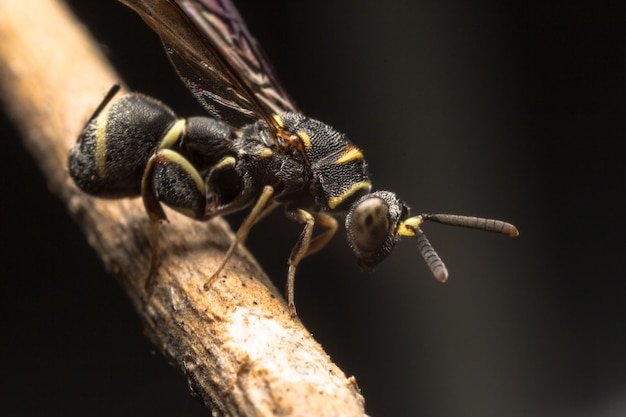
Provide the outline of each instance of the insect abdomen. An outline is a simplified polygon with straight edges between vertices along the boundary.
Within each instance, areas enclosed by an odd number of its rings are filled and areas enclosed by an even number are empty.
[[[141,193],[141,181],[148,161],[176,121],[176,116],[168,107],[156,100],[140,94],[133,93],[120,98],[110,108],[98,113],[87,125],[69,154],[69,171],[76,184],[84,191],[95,196],[110,198],[119,198],[136,196]]]

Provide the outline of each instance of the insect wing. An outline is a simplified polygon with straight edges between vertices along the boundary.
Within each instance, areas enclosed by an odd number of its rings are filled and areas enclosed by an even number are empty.
[[[258,42],[249,32],[243,20],[230,0],[175,0],[190,18],[210,40],[223,55],[232,68],[242,76],[244,81],[261,102],[265,106],[274,114],[279,114],[287,111],[296,112],[296,107],[277,77],[270,63]]]
[[[251,37],[243,21],[232,3],[226,0],[122,0],[120,1],[138,13],[142,18],[160,37],[171,61],[181,79],[200,103],[211,115],[224,121],[235,127],[240,127],[262,118],[272,127],[275,123],[271,115],[296,110],[282,87],[255,39]]]

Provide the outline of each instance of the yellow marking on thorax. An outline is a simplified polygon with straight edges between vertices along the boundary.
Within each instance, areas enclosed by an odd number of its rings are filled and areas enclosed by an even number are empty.
[[[327,203],[330,209],[334,209],[339,205],[345,200],[360,190],[365,189],[368,191],[371,189],[371,183],[368,181],[359,182],[354,184],[347,190],[338,196],[329,198]]]
[[[167,131],[162,140],[159,146],[159,149],[171,149],[176,143],[181,136],[185,133],[186,127],[186,119],[178,119],[171,128]]]
[[[284,127],[284,123],[282,119],[278,114],[274,114],[272,117],[279,127],[282,128]]]
[[[300,131],[293,133],[289,131],[284,130],[280,129],[276,133],[278,137],[283,139],[287,148],[294,147],[304,154],[305,149],[309,149],[312,147],[311,140],[308,134],[304,131]]]
[[[295,134],[299,137],[303,144],[306,149],[310,149],[312,145],[311,144],[311,140],[309,136],[306,132],[302,131],[299,131]]]
[[[96,169],[96,173],[99,178],[106,178],[106,166],[107,144],[107,133],[106,129],[108,120],[108,113],[104,113],[96,118],[95,125],[95,149],[94,160]]]
[[[335,162],[336,165],[342,164],[351,161],[359,159],[363,159],[363,155],[359,148],[353,145],[348,145],[343,151],[341,155]]]
[[[265,148],[260,152],[259,156],[263,158],[269,157],[273,155],[273,151],[269,148]]]

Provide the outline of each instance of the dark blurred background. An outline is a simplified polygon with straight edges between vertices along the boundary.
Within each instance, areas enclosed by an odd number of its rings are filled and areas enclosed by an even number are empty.
[[[388,0],[384,2],[238,1],[240,11],[272,60],[284,83],[304,112],[347,133],[366,153],[376,188],[394,190],[417,212],[448,212],[500,218],[516,223],[522,234],[515,239],[427,223],[423,228],[451,271],[446,285],[434,281],[411,239],[403,241],[389,259],[370,274],[360,272],[341,232],[323,252],[301,263],[295,292],[300,318],[345,372],[356,377],[371,416],[626,416],[626,318],[625,227],[626,2],[602,2],[532,6],[524,2],[473,2]],[[1,379],[0,414],[28,416],[208,415],[207,411],[191,396],[184,377],[171,367],[142,335],[142,326],[120,286],[108,274],[20,144],[17,132],[2,114],[4,160],[0,167],[3,248],[0,285]],[[171,70],[157,38],[136,15],[115,1],[88,2],[72,0],[70,6],[93,34],[130,87],[162,99],[184,116],[203,112]],[[286,259],[300,229],[277,212],[253,230],[248,246],[281,289],[284,283]]]

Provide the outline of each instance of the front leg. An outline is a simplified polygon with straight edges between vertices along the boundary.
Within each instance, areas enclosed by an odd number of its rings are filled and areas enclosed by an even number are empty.
[[[251,211],[239,228],[234,239],[220,264],[209,279],[204,285],[204,290],[207,291],[218,275],[225,266],[227,262],[239,243],[244,243],[252,226],[259,220],[259,218],[267,214],[267,210],[275,207],[270,203],[274,192],[273,186],[265,186]]]
[[[294,220],[305,225],[292,251],[288,262],[287,295],[288,303],[292,316],[296,316],[294,293],[295,273],[297,267],[302,259],[318,251],[325,246],[335,233],[338,227],[337,221],[330,215],[323,213],[311,213],[302,209],[294,209],[286,212],[289,217]],[[329,229],[312,239],[312,233],[316,222],[321,225]]]

